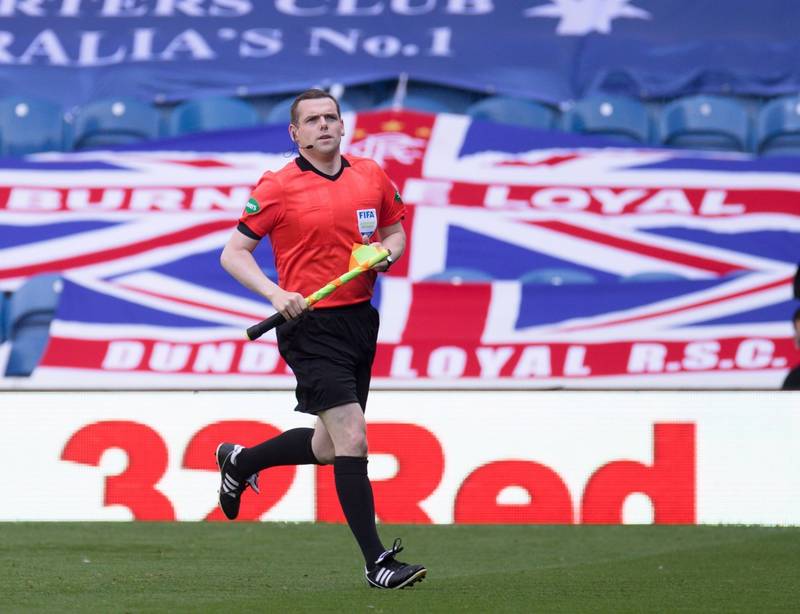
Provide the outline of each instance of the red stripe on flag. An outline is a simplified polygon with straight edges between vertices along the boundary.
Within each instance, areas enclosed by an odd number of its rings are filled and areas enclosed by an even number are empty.
[[[627,318],[588,325],[566,327],[560,330],[567,332],[596,329],[621,324],[625,324],[682,312],[690,309],[694,309],[732,300],[767,290],[790,284],[792,280],[791,276],[753,288],[698,302],[682,306]]]
[[[255,321],[263,319],[269,315],[268,313],[261,313],[257,314],[219,307],[211,304],[192,300],[176,296],[161,293],[121,283],[115,285],[130,291],[189,306],[202,308],[222,314],[225,314],[248,318]]]
[[[608,246],[614,247],[638,254],[660,259],[722,275],[747,269],[745,267],[725,262],[692,255],[686,253],[658,247],[645,243],[624,239],[578,226],[557,221],[539,221],[528,223],[578,238],[593,241]]]
[[[75,256],[7,269],[0,269],[0,279],[7,278],[24,277],[43,273],[63,271],[108,262],[112,260],[135,255],[146,251],[192,240],[210,233],[234,227],[235,223],[229,220],[219,220],[191,227],[167,236],[161,236],[98,252],[87,253]]]

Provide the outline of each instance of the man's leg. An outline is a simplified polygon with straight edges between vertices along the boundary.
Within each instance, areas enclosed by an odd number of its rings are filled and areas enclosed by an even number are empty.
[[[257,477],[259,471],[270,467],[284,465],[323,464],[325,459],[319,461],[314,451],[315,446],[314,439],[318,439],[316,445],[321,453],[332,459],[332,445],[326,431],[315,435],[315,429],[307,428],[294,428],[250,448],[230,443],[222,443],[216,449],[216,459],[221,475],[221,483],[219,491],[219,504],[227,518],[233,520],[238,516],[242,493],[249,486],[258,492]]]
[[[385,550],[379,539],[376,528],[372,488],[367,473],[367,452],[366,425],[361,407],[358,403],[351,403],[319,413],[322,423],[330,437],[335,451],[334,470],[337,493],[347,521],[361,548],[365,561],[365,574],[369,586],[384,589],[400,589],[410,586],[423,579],[427,572],[425,566],[398,561],[395,557],[403,549],[400,540],[396,539],[391,549]]]
[[[314,433],[312,439],[312,450],[319,463],[325,465],[333,464],[335,457],[335,451],[333,443],[330,436],[321,419],[318,416],[315,424]]]
[[[373,493],[367,473],[367,453],[366,424],[361,407],[356,403],[350,403],[329,409],[319,413],[321,425],[328,434],[333,445],[335,483],[340,503],[349,526],[361,549],[368,568],[374,566],[375,562],[385,549],[378,536],[376,528]]]
[[[314,429],[310,428],[295,428],[286,431],[275,437],[252,447],[244,448],[233,458],[233,463],[243,475],[248,476],[270,467],[284,465],[320,464],[313,451],[312,444]]]

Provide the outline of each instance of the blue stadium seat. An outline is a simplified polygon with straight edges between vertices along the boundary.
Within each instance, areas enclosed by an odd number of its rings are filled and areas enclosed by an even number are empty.
[[[416,95],[412,94],[406,96],[403,100],[401,108],[409,110],[431,113],[449,113],[454,111],[443,101],[428,97],[424,95]],[[388,108],[392,106],[392,101],[388,101],[378,106],[381,108]]]
[[[686,281],[688,278],[675,273],[663,271],[651,271],[649,272],[642,272],[629,275],[620,278],[619,281],[624,283],[635,282],[649,282],[672,281]]]
[[[7,293],[0,291],[0,343],[4,342],[7,337],[7,308],[9,300]]]
[[[291,106],[295,98],[295,94],[277,102],[268,112],[266,118],[266,122],[270,124],[288,124],[290,121],[290,114]]]
[[[297,95],[293,95],[278,102],[271,108],[266,117],[266,122],[273,124],[288,124],[290,121],[290,113],[291,107]],[[354,110],[352,105],[343,99],[338,101],[341,113],[346,113]]]
[[[112,98],[91,103],[81,108],[76,116],[74,124],[73,149],[77,150],[110,146],[131,143],[158,138],[160,131],[160,114],[154,107],[134,99],[126,98]]]
[[[423,281],[447,282],[456,285],[463,283],[490,282],[494,279],[492,276],[480,270],[467,268],[449,268],[437,273],[427,276]]]
[[[511,124],[541,129],[552,129],[556,124],[557,112],[548,106],[529,100],[499,96],[491,96],[470,105],[466,110],[466,114],[476,119],[490,121],[498,123]]]
[[[644,144],[648,142],[650,137],[650,120],[647,108],[638,101],[627,97],[615,96],[594,95],[579,100],[569,109],[564,113],[564,127],[567,131],[607,136],[623,142],[635,144]]]
[[[258,114],[253,106],[241,100],[228,97],[210,97],[191,100],[179,105],[172,111],[169,122],[169,134],[177,135],[258,125],[260,121]]]
[[[772,100],[761,108],[758,115],[756,129],[756,152],[765,155],[800,155],[800,96],[793,95]]]
[[[46,151],[62,151],[66,144],[65,126],[61,107],[50,102],[38,99],[14,96],[0,99],[0,154],[8,156],[19,156],[31,153]]]
[[[448,105],[441,101],[424,96],[408,95],[403,100],[401,107],[403,109],[431,113],[447,113],[452,112]],[[387,100],[380,104],[377,108],[382,109],[393,108],[393,100]]]
[[[678,99],[665,106],[661,111],[659,125],[659,140],[665,145],[683,148],[734,151],[747,151],[750,140],[750,133],[748,113],[744,105],[734,99],[702,95]]]
[[[519,280],[523,284],[528,284],[551,285],[557,286],[571,284],[587,284],[596,283],[596,278],[588,272],[575,269],[555,268],[543,268],[529,271],[520,276]]]
[[[359,85],[346,87],[339,101],[341,106],[346,105],[351,109],[357,111],[368,110],[376,106],[380,99],[377,88],[370,85]]]
[[[12,343],[5,374],[9,376],[29,376],[42,357],[49,338],[49,328],[57,307],[63,283],[58,275],[47,274],[30,278],[12,294],[8,311],[8,338]]]
[[[405,109],[434,113],[465,113],[468,107],[477,100],[478,94],[455,88],[422,83],[408,82],[406,94],[401,102],[401,107]],[[394,97],[389,97],[376,107],[381,109],[392,108],[394,101]]]
[[[403,107],[414,109],[422,108],[418,105],[439,103],[447,110],[442,112],[464,113],[469,105],[476,101],[478,97],[476,93],[461,89],[446,86],[410,81],[407,87],[407,95]]]

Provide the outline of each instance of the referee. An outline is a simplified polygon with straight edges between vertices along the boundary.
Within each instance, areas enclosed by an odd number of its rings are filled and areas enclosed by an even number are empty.
[[[377,272],[385,272],[404,252],[406,237],[401,223],[405,208],[391,181],[373,160],[339,153],[344,127],[337,101],[323,90],[313,89],[301,93],[292,103],[289,133],[300,155],[277,172],[265,172],[255,188],[238,225],[222,252],[221,265],[240,283],[267,299],[288,321],[276,330],[280,354],[296,375],[296,410],[318,416],[314,428],[295,428],[249,449],[233,443],[221,443],[215,453],[221,476],[218,502],[229,520],[237,517],[242,493],[249,486],[258,492],[257,477],[260,470],[279,465],[333,464],[337,494],[349,526],[363,553],[367,583],[373,588],[398,589],[413,585],[427,574],[424,566],[402,563],[395,558],[402,549],[399,538],[386,550],[376,531],[373,494],[367,471],[366,406],[379,325],[378,312],[370,303]],[[309,311],[304,297],[350,268],[351,250],[361,244],[372,242],[375,237],[391,256],[336,291],[319,307]],[[252,253],[263,237],[268,236],[274,253],[279,285],[266,278]]]

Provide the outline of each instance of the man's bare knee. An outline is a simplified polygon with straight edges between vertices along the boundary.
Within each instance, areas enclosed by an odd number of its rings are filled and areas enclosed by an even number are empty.
[[[319,416],[333,444],[335,456],[366,457],[367,453],[366,424],[359,404],[353,403],[323,411]]]
[[[337,451],[337,456],[367,457],[368,451],[366,436],[354,436],[343,449],[341,453]]]

